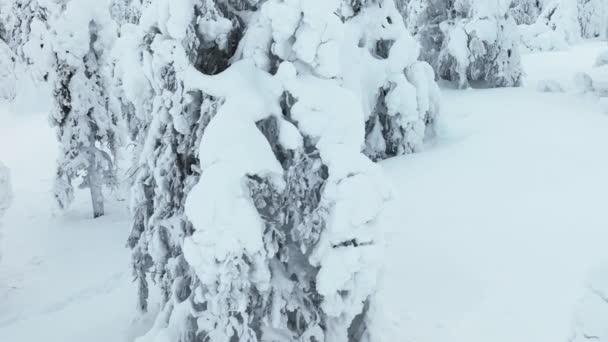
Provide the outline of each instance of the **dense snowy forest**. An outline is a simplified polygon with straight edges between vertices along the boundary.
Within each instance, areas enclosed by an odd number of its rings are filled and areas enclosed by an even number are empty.
[[[608,219],[605,215],[608,169],[608,0],[0,0],[0,337],[0,341],[251,342],[285,342],[608,341]]]

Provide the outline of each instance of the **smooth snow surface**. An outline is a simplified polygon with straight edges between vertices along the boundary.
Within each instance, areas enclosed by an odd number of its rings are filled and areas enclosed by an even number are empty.
[[[527,75],[524,81],[526,87],[536,87],[538,82],[549,80],[556,81],[565,89],[574,87],[574,77],[577,72],[582,72],[592,74],[594,65],[599,55],[608,48],[605,42],[588,42],[559,51],[541,52],[525,55],[523,59],[523,67]]]
[[[2,256],[0,263],[0,342],[67,342],[86,341],[95,342],[128,342],[135,311],[135,288],[131,286],[131,277],[129,267],[129,251],[124,247],[128,232],[128,222],[124,204],[115,203],[108,208],[108,215],[96,220],[90,218],[90,204],[86,191],[78,192],[74,208],[62,215],[54,214],[51,188],[55,164],[56,142],[45,114],[12,113],[3,105],[0,109],[0,160],[10,169],[14,199],[2,222],[3,237],[0,241]]]
[[[608,194],[608,116],[602,114],[595,99],[571,91],[574,73],[590,70],[603,44],[589,43],[564,52],[549,52],[523,56],[528,77],[525,88],[488,90],[443,90],[443,129],[436,144],[423,152],[386,161],[382,165],[394,185],[393,200],[379,221],[389,233],[384,275],[377,296],[374,327],[384,334],[383,342],[551,342],[568,340],[576,302],[583,296],[588,271],[607,261],[608,221],[606,206]],[[136,290],[131,283],[128,250],[124,247],[130,224],[124,202],[109,204],[107,217],[91,221],[86,192],[80,193],[73,208],[63,215],[53,215],[51,191],[56,146],[52,128],[48,127],[45,114],[12,113],[0,108],[0,160],[11,169],[14,200],[3,219],[2,259],[0,263],[0,342],[124,342],[145,331],[135,313]],[[550,79],[562,83],[566,93],[538,93],[537,82]]]
[[[377,310],[385,320],[386,341],[447,342],[533,342],[566,341],[570,333],[574,307],[585,292],[584,286],[589,272],[608,258],[608,216],[606,212],[606,200],[608,196],[608,116],[601,113],[595,100],[570,93],[540,93],[531,88],[458,91],[443,90],[444,132],[437,145],[422,153],[389,160],[383,164],[394,184],[396,197],[385,219],[392,230],[383,288],[378,295],[382,304]],[[530,80],[553,78],[572,79],[573,68],[548,68],[567,64],[575,56],[582,59],[576,63],[581,69],[590,68],[601,48],[600,43],[574,47],[573,51],[529,56],[526,67]]]

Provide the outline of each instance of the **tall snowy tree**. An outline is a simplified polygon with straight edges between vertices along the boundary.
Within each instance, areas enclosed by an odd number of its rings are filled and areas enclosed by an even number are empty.
[[[51,0],[16,0],[4,4],[2,15],[2,19],[5,23],[5,29],[6,41],[19,63],[25,65],[27,72],[32,73],[36,81],[48,81],[50,77],[52,66],[54,62],[51,39],[49,28],[49,20],[58,10],[58,4]]]
[[[523,75],[518,45],[519,37],[515,22],[501,2],[478,0],[434,0],[427,2],[413,0],[408,4],[417,10],[407,12],[409,25],[416,28],[416,34],[421,44],[423,58],[433,66],[440,78],[457,82],[459,86],[466,87],[472,82],[483,82],[490,86],[498,87],[519,85]]]
[[[175,69],[176,50],[184,52],[196,68],[207,73],[219,72],[228,67],[228,59],[234,52],[240,30],[237,18],[225,9],[217,6],[211,1],[174,5],[160,1],[143,4],[136,1],[117,0],[112,5],[113,16],[121,25],[121,33],[113,52],[115,60],[114,79],[120,87],[119,95],[135,148],[136,157],[132,185],[131,207],[134,219],[129,245],[133,250],[133,270],[139,285],[139,309],[146,311],[148,304],[149,280],[153,281],[161,291],[162,304],[170,313],[175,301],[187,299],[196,283],[183,258],[182,245],[185,236],[191,234],[192,226],[184,214],[185,196],[199,179],[198,147],[202,133],[216,109],[218,101],[200,91],[185,89]],[[181,11],[173,16],[164,18],[160,14],[171,9]],[[225,25],[218,31],[209,30],[214,23]],[[174,292],[177,285],[180,294]],[[182,339],[189,339],[185,334]]]
[[[578,19],[578,0],[554,0],[552,1],[547,1],[543,6],[543,10],[539,18],[539,22],[545,25],[562,37],[566,43],[571,44],[580,40],[581,36],[581,28]]]
[[[518,25],[523,24],[529,25],[535,23],[540,15],[542,8],[543,0],[512,0],[510,6],[509,10],[510,14]]]
[[[15,73],[16,61],[14,54],[4,40],[0,40],[0,98],[6,100],[10,101],[14,99],[16,95],[16,77]]]
[[[518,23],[523,45],[527,50],[550,50],[563,49],[570,45],[578,42],[583,38],[599,38],[606,37],[608,33],[608,2],[603,0],[514,0],[510,11]]]
[[[11,101],[16,97],[16,79],[15,70],[17,57],[10,47],[8,43],[11,36],[10,33],[12,17],[12,6],[8,3],[0,2],[0,99]]]
[[[608,1],[604,0],[578,0],[578,17],[581,28],[581,33],[584,38],[596,38],[600,37],[605,38],[608,36]]]
[[[145,138],[133,133],[132,138],[143,143],[134,179],[132,208],[135,220],[129,244],[133,249],[134,273],[140,285],[140,309],[147,310],[150,279],[161,292],[161,311],[152,330],[137,341],[357,341],[373,339],[367,312],[371,309],[383,235],[374,229],[374,221],[390,194],[379,167],[370,160],[416,151],[433,134],[439,99],[432,69],[425,63],[417,61],[418,50],[392,0],[376,1],[342,1],[308,0],[148,2],[118,0],[112,5],[115,19],[123,25],[116,47],[116,83],[122,85],[121,100],[134,127],[145,128]]]
[[[579,9],[578,0],[544,0],[542,4],[540,13],[535,22],[528,24],[523,22],[519,27],[522,44],[525,49],[533,51],[538,50],[549,50],[562,49],[581,40],[581,24],[578,17]]]
[[[116,126],[120,109],[112,105],[109,95],[107,51],[116,32],[104,2],[89,1],[17,0],[11,3],[10,12],[6,15],[7,25],[6,35],[8,44],[18,59],[38,82],[53,82],[54,107],[50,114],[51,124],[56,127],[60,151],[58,159],[54,195],[60,208],[67,208],[73,200],[74,183],[78,182],[80,187],[89,188],[93,207],[93,216],[98,217],[104,214],[103,188],[115,184],[114,156],[117,140]]]
[[[50,115],[51,122],[56,128],[60,151],[58,159],[54,195],[61,208],[67,208],[73,200],[74,182],[79,182],[80,188],[89,188],[92,204],[94,217],[104,216],[104,187],[112,187],[115,181],[114,157],[117,139],[116,126],[118,122],[117,114],[111,108],[108,97],[108,82],[105,69],[106,51],[113,32],[109,22],[102,17],[104,12],[90,2],[80,1],[69,1],[52,20],[51,40],[54,59],[54,92],[55,106]]]
[[[0,99],[11,101],[16,97],[16,77],[15,73],[16,61],[16,56],[7,43],[10,37],[7,26],[10,26],[11,12],[11,7],[4,3],[0,3]]]
[[[397,7],[402,15],[409,31],[414,35],[417,35],[421,32],[433,28],[439,29],[439,23],[447,18],[447,11],[452,2],[445,0],[396,0]],[[424,49],[420,53],[425,53]]]

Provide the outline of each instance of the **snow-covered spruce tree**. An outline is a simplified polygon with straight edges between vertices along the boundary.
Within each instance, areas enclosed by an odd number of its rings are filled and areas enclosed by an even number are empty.
[[[481,0],[434,0],[422,6],[423,10],[418,10],[416,18],[410,11],[410,20],[416,23],[418,39],[422,47],[422,57],[432,65],[440,78],[457,82],[459,86],[466,87],[471,82],[485,82],[487,86],[499,87],[520,85],[523,73],[519,51],[517,26],[507,10],[497,2]]]
[[[152,104],[150,123],[134,185],[135,222],[130,243],[134,250],[134,271],[140,282],[140,308],[146,309],[150,278],[162,289],[161,310],[153,328],[137,341],[337,341],[373,340],[366,311],[374,309],[369,300],[374,290],[383,235],[373,225],[390,193],[379,168],[362,151],[375,159],[415,151],[432,132],[438,108],[438,90],[431,67],[417,60],[417,43],[408,35],[393,1],[268,0],[256,1],[194,1],[185,4],[157,0],[142,8],[140,19],[122,27],[120,45],[133,51],[121,54],[131,68],[121,67],[123,83],[130,103]],[[186,219],[181,209],[186,194]]]
[[[444,35],[439,25],[448,19],[450,2],[446,0],[401,0],[402,4],[399,7],[404,18],[408,29],[417,39],[421,46],[421,58],[430,63],[436,70],[438,53],[441,51],[444,39]]]
[[[542,4],[540,14],[535,22],[530,24],[523,24],[519,25],[522,46],[526,49],[531,51],[540,50],[549,50],[562,49],[581,40],[581,26],[578,16],[578,0],[545,0]]]
[[[548,1],[544,4],[543,9],[539,18],[539,22],[543,24],[559,35],[568,45],[580,41],[581,37],[581,27],[578,21],[578,0],[554,0],[552,1]]]
[[[9,36],[6,26],[10,26],[11,8],[8,4],[2,3],[0,1],[0,99],[11,101],[15,98],[16,92],[16,78],[15,74],[16,56],[7,43]]]
[[[404,19],[406,26],[412,35],[417,35],[421,32],[434,28],[440,33],[439,27],[439,23],[446,20],[449,12],[448,9],[453,4],[453,0],[396,0],[397,7]],[[426,53],[424,47],[421,52],[422,54]],[[441,45],[441,39],[439,36],[439,45]]]
[[[150,280],[160,290],[162,311],[159,322],[170,315],[176,305],[191,297],[198,281],[184,261],[182,247],[184,237],[192,233],[192,226],[184,214],[185,196],[198,181],[200,174],[198,149],[202,133],[216,110],[219,101],[198,90],[185,89],[175,67],[183,55],[199,70],[206,73],[217,73],[227,68],[230,56],[234,54],[241,30],[239,19],[224,7],[217,6],[211,1],[169,3],[162,1],[146,2],[116,0],[112,5],[113,17],[121,24],[120,35],[113,52],[115,62],[114,75],[115,84],[120,86],[120,91],[115,93],[120,97],[136,155],[132,184],[131,208],[134,220],[128,244],[133,249],[133,271],[139,286],[138,308],[143,311],[148,310]],[[185,328],[175,340],[194,340],[194,328]],[[185,324],[194,317],[180,322]]]
[[[0,98],[6,100],[10,101],[14,99],[16,95],[16,77],[15,73],[16,61],[14,54],[4,40],[0,40]]]
[[[0,99],[11,101],[15,98],[16,92],[16,77],[15,72],[16,60],[16,56],[8,44],[10,37],[10,33],[12,13],[12,7],[10,4],[0,2]]]
[[[11,203],[12,199],[12,195],[10,178],[10,174],[8,169],[0,161],[0,229],[2,226],[2,219],[4,215],[8,209]],[[2,251],[0,248],[0,261],[2,257]],[[2,237],[1,230],[0,231],[0,241]]]
[[[360,78],[365,80],[367,91],[362,91],[360,95],[363,99],[366,118],[366,147],[363,152],[373,160],[384,159],[389,157],[418,151],[426,138],[434,136],[436,116],[439,111],[439,90],[434,81],[435,75],[431,66],[425,62],[417,61],[419,48],[404,28],[402,18],[397,13],[383,19],[377,12],[360,17],[370,21],[365,28],[368,32],[357,32],[369,54],[363,62],[369,72],[361,72]],[[353,21],[364,20],[354,16]],[[386,1],[392,8],[392,1]],[[383,6],[381,2],[375,6]],[[392,20],[400,21],[392,24]],[[417,101],[412,100],[415,96]]]
[[[523,24],[529,25],[535,23],[539,16],[542,10],[542,5],[545,0],[512,0],[510,5],[509,12],[510,14],[518,25]]]
[[[52,0],[17,0],[6,2],[2,8],[2,19],[4,23],[6,42],[12,51],[17,61],[17,67],[20,72],[25,72],[32,75],[35,81],[42,82],[49,81],[52,77],[54,61],[49,26],[49,21],[58,10],[60,6]]]
[[[597,38],[599,37],[606,38],[608,34],[608,1],[604,0],[578,0],[578,18],[581,28],[581,33],[583,38]]]
[[[60,208],[67,208],[73,200],[73,182],[80,182],[80,187],[90,189],[94,217],[104,216],[104,202],[103,187],[112,187],[115,182],[114,160],[117,138],[116,134],[117,114],[110,109],[105,72],[105,54],[114,33],[111,23],[104,15],[104,10],[87,1],[68,1],[61,9],[51,23],[52,48],[54,59],[54,97],[55,105],[50,116],[51,123],[56,127],[60,151],[58,159],[54,195]]]
[[[608,33],[608,2],[604,0],[549,0],[537,1],[535,6],[527,4],[533,0],[517,0],[523,3],[510,9],[515,18],[528,18],[525,14],[532,14],[536,17],[534,21],[524,20],[519,20],[523,46],[530,50],[547,50],[562,49],[585,38],[605,38]]]

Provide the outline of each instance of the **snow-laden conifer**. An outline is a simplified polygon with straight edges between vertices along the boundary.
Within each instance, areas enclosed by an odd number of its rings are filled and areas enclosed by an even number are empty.
[[[578,18],[581,28],[581,33],[583,38],[606,38],[608,35],[608,2],[605,0],[578,0]]]
[[[50,80],[54,62],[51,32],[49,28],[50,21],[59,10],[58,4],[52,0],[17,0],[9,2],[5,1],[2,6],[2,18],[5,37],[5,41],[11,50],[17,63],[15,67],[20,71],[25,71],[28,75],[32,75],[34,80],[38,82],[45,82]]]
[[[581,24],[578,17],[578,2],[582,0],[545,0],[542,4],[540,13],[535,21],[531,23],[522,23],[519,28],[523,48],[530,51],[541,50],[549,50],[562,49],[581,40]]]
[[[150,283],[161,292],[161,308],[170,315],[174,306],[191,297],[197,281],[183,259],[182,246],[184,238],[192,233],[192,226],[184,213],[185,197],[200,176],[198,148],[202,133],[216,110],[217,101],[201,91],[186,89],[183,84],[182,76],[176,72],[176,66],[184,63],[183,56],[194,66],[207,73],[215,73],[225,69],[236,47],[234,35],[241,31],[234,15],[210,1],[175,3],[157,1],[144,4],[122,0],[113,2],[111,9],[113,18],[121,25],[120,34],[112,53],[114,62],[113,81],[116,86],[114,93],[120,101],[134,148],[134,164],[131,174],[131,208],[134,220],[128,244],[133,249],[133,270],[139,286],[139,308],[144,311],[148,309]],[[180,338],[186,339],[193,334],[192,329],[184,329]],[[216,23],[221,32],[208,32]]]
[[[383,239],[374,222],[391,194],[380,169],[372,160],[417,151],[427,138],[433,137],[440,99],[431,66],[417,60],[418,50],[392,0],[374,1],[299,0],[151,2],[116,0],[111,7],[113,17],[121,25],[119,38],[115,45],[113,77],[139,158],[134,169],[132,205],[134,223],[129,244],[133,249],[133,264],[140,291],[139,309],[149,308],[150,292],[160,288],[160,312],[153,328],[138,341],[288,341],[357,341],[369,337],[368,318]]]
[[[106,55],[114,33],[112,24],[104,14],[104,8],[99,8],[90,2],[71,1],[61,7],[57,8],[57,12],[47,19],[51,21],[48,44],[52,44],[53,68],[52,78],[54,83],[54,107],[50,115],[51,124],[56,127],[60,151],[58,159],[54,195],[60,208],[67,208],[73,200],[75,185],[89,189],[92,203],[94,217],[104,216],[104,188],[112,187],[116,182],[114,163],[117,139],[117,113],[112,110],[108,97],[108,88],[107,73],[105,69]]]
[[[408,25],[415,28],[416,35],[422,47],[422,57],[431,64],[440,78],[456,82],[461,88],[479,82],[493,87],[516,86],[520,84],[523,74],[518,44],[519,36],[515,22],[505,7],[499,2],[476,0],[435,0],[428,2],[412,0],[409,5],[408,18]]]
[[[509,7],[509,12],[510,14],[518,25],[525,24],[529,25],[535,23],[540,15],[542,10],[542,6],[545,0],[512,0]]]

